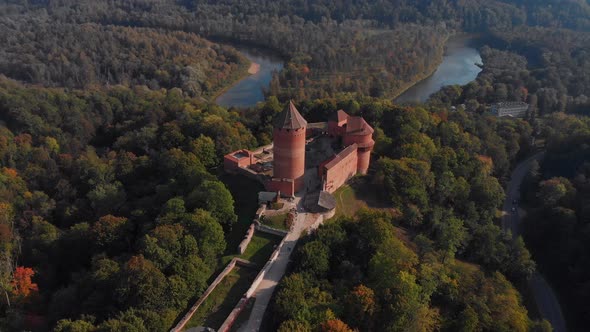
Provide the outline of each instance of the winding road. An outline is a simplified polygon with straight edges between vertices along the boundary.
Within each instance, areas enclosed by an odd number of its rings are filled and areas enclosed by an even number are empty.
[[[566,332],[567,328],[559,302],[553,290],[542,275],[536,271],[528,282],[528,286],[532,293],[537,306],[542,318],[547,319],[552,325],[555,332]],[[510,230],[515,238],[518,236],[521,219],[518,209],[512,210],[516,206],[512,203],[520,198],[520,186],[525,176],[532,165],[534,160],[541,160],[544,155],[543,151],[538,153],[519,163],[512,173],[511,178],[506,191],[506,199],[503,208],[503,213],[502,226],[504,230]]]

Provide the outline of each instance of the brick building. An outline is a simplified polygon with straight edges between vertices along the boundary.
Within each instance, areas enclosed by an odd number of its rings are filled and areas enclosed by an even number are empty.
[[[342,186],[348,179],[357,174],[366,174],[368,170],[370,162],[370,155],[375,143],[372,137],[374,130],[362,117],[358,117],[350,116],[340,109],[328,122],[328,135],[340,138],[344,147],[342,151],[332,158],[321,164],[319,168],[319,175],[322,181],[323,190],[332,193]]]
[[[356,174],[367,174],[370,162],[370,155],[375,143],[372,137],[374,130],[362,117],[350,116],[342,110],[337,111],[326,123],[316,123],[308,124],[292,102],[276,117],[273,123],[273,143],[271,156],[268,148],[264,149],[257,153],[246,150],[240,150],[226,155],[224,159],[224,167],[226,171],[234,173],[242,172],[242,174],[254,176],[262,181],[268,191],[279,192],[284,196],[293,196],[305,188],[306,146],[306,134],[312,133],[313,129],[322,132],[340,143],[340,151],[331,155],[317,166],[317,174],[321,183],[321,190],[330,193],[334,192]],[[272,172],[263,173],[258,170],[269,163],[272,156]]]

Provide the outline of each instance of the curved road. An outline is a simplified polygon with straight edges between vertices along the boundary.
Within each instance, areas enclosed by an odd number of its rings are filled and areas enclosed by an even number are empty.
[[[552,325],[555,332],[567,332],[566,325],[559,302],[553,290],[542,275],[536,271],[528,282],[528,286],[532,292],[537,306],[542,317],[548,320]],[[502,226],[504,230],[510,230],[515,238],[518,236],[521,219],[519,215],[518,210],[512,211],[513,205],[513,201],[520,199],[520,185],[531,166],[533,161],[543,159],[544,152],[539,152],[520,163],[513,171],[511,177],[506,193],[506,200],[503,207],[503,213]]]

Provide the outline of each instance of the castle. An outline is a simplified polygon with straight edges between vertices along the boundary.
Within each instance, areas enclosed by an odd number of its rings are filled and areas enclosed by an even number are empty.
[[[319,181],[320,190],[324,192],[333,193],[349,179],[357,174],[367,174],[370,162],[370,155],[375,143],[372,137],[374,130],[362,117],[348,115],[342,110],[337,111],[327,122],[308,124],[291,101],[286,108],[278,114],[273,123],[273,144],[260,148],[255,151],[241,150],[227,154],[224,158],[224,167],[227,172],[244,174],[262,181],[268,191],[279,192],[283,196],[293,197],[297,193],[304,189],[313,190],[314,179]],[[306,161],[306,154],[311,154],[312,150],[309,146],[313,141],[328,138],[331,146],[320,152],[329,151],[326,156],[320,154],[320,158],[327,157],[317,165]],[[336,154],[332,149],[333,144],[342,149]],[[306,169],[314,171],[306,175]]]

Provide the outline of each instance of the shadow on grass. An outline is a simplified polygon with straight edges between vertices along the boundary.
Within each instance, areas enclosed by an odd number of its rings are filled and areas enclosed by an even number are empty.
[[[255,269],[240,267],[235,267],[234,270],[223,279],[215,289],[207,298],[195,313],[187,325],[187,327],[205,326],[218,329],[250,286],[256,276],[258,271]]]
[[[254,235],[245,252],[239,257],[245,259],[257,264],[261,267],[265,264],[270,257],[275,248],[275,246],[279,244],[282,239],[281,237],[274,235],[257,231]]]
[[[234,199],[235,212],[238,217],[238,221],[232,226],[232,230],[226,235],[226,251],[223,255],[232,255],[236,254],[238,246],[244,237],[248,228],[253,221],[258,205],[257,193],[264,190],[263,186],[258,182],[244,176],[224,174],[220,176],[221,181],[227,186]]]

